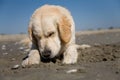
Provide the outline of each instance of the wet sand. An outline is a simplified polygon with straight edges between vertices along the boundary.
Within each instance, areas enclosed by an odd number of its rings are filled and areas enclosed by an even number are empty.
[[[36,65],[30,66],[26,68],[22,68],[21,66],[17,69],[12,69],[13,66],[22,62],[22,58],[23,58],[26,56],[27,52],[26,47],[25,47],[21,44],[19,44],[19,41],[25,37],[27,36],[16,35],[18,36],[16,37],[13,36],[15,35],[11,35],[15,38],[10,39],[9,35],[4,35],[4,41],[2,37],[0,37],[0,80],[120,80],[120,30],[103,30],[101,31],[96,31],[98,32],[93,31],[83,32],[76,33],[76,40],[77,44],[88,44],[92,46],[91,48],[86,49],[82,50],[78,50],[79,56],[78,63],[71,65],[65,65],[60,62],[62,61],[58,61],[55,63],[49,62],[51,63],[44,63],[42,62],[38,65]]]

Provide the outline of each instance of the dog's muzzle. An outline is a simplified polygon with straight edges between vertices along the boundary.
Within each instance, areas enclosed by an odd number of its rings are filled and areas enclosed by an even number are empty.
[[[50,50],[46,50],[42,52],[42,54],[43,58],[50,58],[51,52]]]

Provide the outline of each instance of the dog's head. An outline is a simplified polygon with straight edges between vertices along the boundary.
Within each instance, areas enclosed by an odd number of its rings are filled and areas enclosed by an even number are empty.
[[[58,55],[60,50],[62,49],[60,48],[64,46],[61,46],[67,44],[70,40],[71,36],[71,24],[68,18],[66,17],[68,16],[63,15],[58,12],[59,13],[53,12],[52,12],[41,14],[41,13],[38,9],[38,11],[34,13],[29,24],[28,32],[29,32],[30,39],[32,40],[33,44],[37,45],[41,55],[44,58],[53,58]]]

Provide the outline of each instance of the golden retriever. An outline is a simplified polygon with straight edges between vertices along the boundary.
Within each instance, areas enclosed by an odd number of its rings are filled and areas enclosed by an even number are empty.
[[[24,67],[28,65],[37,64],[41,63],[40,62],[40,60],[45,61],[54,61],[59,58],[62,58],[64,64],[73,64],[77,62],[78,55],[75,42],[75,25],[72,17],[69,11],[63,7],[59,6],[51,5],[44,5],[36,10],[33,14],[30,20],[29,26],[28,28],[29,36],[32,42],[32,46],[30,51],[27,57],[23,60],[22,65]]]

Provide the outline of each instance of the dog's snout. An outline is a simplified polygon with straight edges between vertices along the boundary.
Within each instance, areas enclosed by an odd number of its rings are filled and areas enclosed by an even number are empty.
[[[46,50],[42,53],[43,57],[48,58],[50,57],[51,53],[51,51],[50,50]]]

